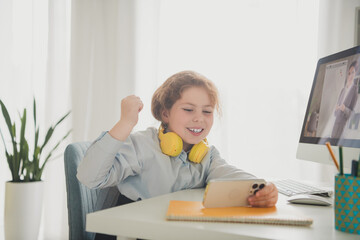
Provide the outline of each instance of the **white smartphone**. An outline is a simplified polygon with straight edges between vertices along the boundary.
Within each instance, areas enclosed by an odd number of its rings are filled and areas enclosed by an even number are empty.
[[[249,196],[254,195],[258,191],[265,187],[266,181],[263,179],[239,180],[230,179],[230,180],[224,179],[210,180],[206,187],[203,199],[203,204],[205,208],[229,207],[244,206],[249,206],[248,200],[247,200]]]

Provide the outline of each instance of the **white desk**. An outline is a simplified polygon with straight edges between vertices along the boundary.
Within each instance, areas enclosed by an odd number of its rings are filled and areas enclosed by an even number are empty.
[[[279,200],[276,207],[290,208],[294,211],[298,211],[303,215],[313,218],[314,222],[310,227],[305,227],[283,226],[259,224],[225,223],[201,222],[169,221],[165,220],[165,216],[168,206],[169,200],[181,200],[202,201],[203,189],[196,189],[182,191],[164,195],[154,198],[88,214],[87,218],[86,231],[102,233],[113,235],[117,235],[119,239],[123,239],[119,236],[125,236],[129,238],[138,238],[162,240],[204,239],[210,240],[245,239],[290,239],[294,240],[313,239],[339,239],[343,240],[350,239],[360,239],[360,235],[346,233],[335,230],[334,225],[334,213],[333,206],[313,206],[288,204],[284,195],[279,194]]]

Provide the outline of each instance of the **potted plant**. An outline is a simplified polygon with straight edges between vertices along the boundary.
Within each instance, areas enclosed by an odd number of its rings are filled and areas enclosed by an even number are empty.
[[[5,239],[37,239],[39,230],[40,221],[42,206],[42,195],[43,189],[42,174],[47,162],[51,159],[53,152],[57,149],[61,142],[69,136],[71,130],[66,133],[52,148],[45,153],[44,148],[49,146],[49,142],[56,128],[71,112],[66,113],[58,122],[47,130],[44,140],[40,142],[40,128],[37,123],[36,112],[36,103],[34,98],[33,105],[33,110],[34,132],[32,135],[34,140],[33,147],[29,147],[28,140],[30,138],[25,137],[27,118],[27,111],[25,107],[21,116],[19,113],[20,123],[20,129],[16,123],[12,121],[4,103],[0,99],[1,110],[11,139],[7,142],[4,137],[3,132],[0,127],[0,133],[5,149],[5,154],[12,177],[12,180],[5,183]]]

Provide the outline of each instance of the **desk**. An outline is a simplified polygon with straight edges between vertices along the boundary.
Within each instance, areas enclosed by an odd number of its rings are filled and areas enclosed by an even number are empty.
[[[314,222],[310,227],[305,227],[283,226],[259,224],[227,223],[201,222],[171,221],[165,220],[165,216],[168,206],[169,200],[181,200],[202,201],[203,189],[191,189],[177,192],[125,205],[88,214],[87,216],[86,231],[102,233],[113,235],[117,235],[119,239],[123,239],[119,236],[125,236],[129,238],[138,238],[160,240],[170,239],[175,240],[208,239],[206,240],[259,239],[290,239],[294,240],[313,239],[339,239],[343,240],[350,239],[359,239],[359,235],[346,233],[335,230],[334,225],[334,213],[333,206],[317,206],[289,204],[286,200],[286,196],[279,194],[279,200],[276,207],[290,208],[294,211],[299,212],[303,215],[313,218]]]

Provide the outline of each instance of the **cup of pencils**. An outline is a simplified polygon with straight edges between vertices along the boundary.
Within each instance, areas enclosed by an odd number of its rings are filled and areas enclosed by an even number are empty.
[[[356,177],[349,174],[339,175],[341,174],[335,176],[335,228],[340,231],[352,233],[360,235],[360,177]]]
[[[340,164],[338,164],[337,160],[332,150],[329,142],[326,142],[326,145],[333,160],[335,165],[339,172],[335,177],[335,229],[345,232],[352,233],[360,235],[360,166],[359,161],[355,160],[352,161],[351,174],[344,174],[343,167],[343,159],[342,146],[339,146],[339,159]]]

